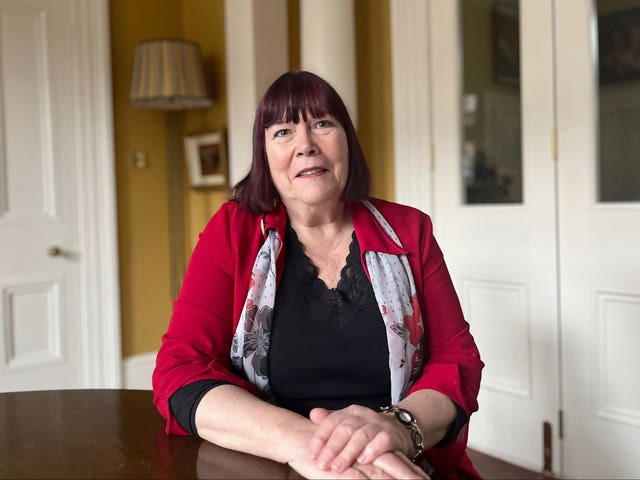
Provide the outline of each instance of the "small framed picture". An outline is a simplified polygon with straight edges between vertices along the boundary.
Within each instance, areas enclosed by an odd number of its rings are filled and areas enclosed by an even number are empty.
[[[227,185],[228,171],[224,131],[220,129],[216,131],[206,134],[186,136],[184,140],[186,159],[188,168],[190,185],[195,188],[216,187]]]

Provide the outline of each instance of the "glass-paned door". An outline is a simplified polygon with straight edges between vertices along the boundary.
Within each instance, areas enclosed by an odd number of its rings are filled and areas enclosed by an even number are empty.
[[[404,12],[415,3],[396,0],[394,12],[403,11],[404,23],[428,24],[428,55],[421,52],[405,60],[404,68],[429,63],[428,104],[415,91],[411,97],[431,114],[432,129],[422,128],[415,136],[430,132],[436,157],[431,186],[436,232],[486,366],[479,399],[480,411],[471,418],[469,446],[524,466],[542,470],[549,459],[554,472],[570,478],[640,478],[640,383],[638,379],[640,321],[640,201],[638,197],[639,65],[640,0],[524,0],[513,2],[479,0],[429,1],[429,16]],[[477,151],[487,152],[486,95],[503,94],[512,86],[501,83],[501,77],[518,78],[519,93],[511,96],[511,118],[508,126],[497,130],[520,145],[520,156],[509,152],[510,165],[520,165],[521,196],[505,202],[484,191],[482,201],[474,201],[468,187],[476,177]],[[497,12],[518,12],[519,61],[496,62],[493,53],[497,33],[492,17]],[[543,448],[544,424],[551,426],[551,448]],[[490,154],[483,163],[504,176]],[[395,122],[402,132],[411,122]],[[406,174],[399,182],[413,182]],[[404,53],[408,41],[397,47]]]
[[[555,170],[551,144],[553,125],[552,8],[551,0],[462,0],[430,2],[433,137],[436,160],[433,185],[436,233],[485,364],[479,401],[481,410],[471,420],[469,446],[539,471],[545,467],[544,424],[556,432],[559,401],[555,227]],[[559,450],[557,441],[548,450],[547,461],[558,460]]]
[[[640,364],[640,351],[637,344],[640,334],[640,183],[639,139],[640,125],[640,0],[561,0],[556,2],[557,101],[559,149],[558,172],[560,274],[562,343],[564,434],[564,474],[571,478],[640,478],[640,382],[636,366]]]

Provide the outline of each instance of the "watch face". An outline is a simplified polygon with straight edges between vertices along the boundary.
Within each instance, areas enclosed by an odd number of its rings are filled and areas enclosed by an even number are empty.
[[[398,409],[396,413],[398,420],[402,423],[406,425],[410,425],[413,420],[413,416],[406,410],[402,409]]]

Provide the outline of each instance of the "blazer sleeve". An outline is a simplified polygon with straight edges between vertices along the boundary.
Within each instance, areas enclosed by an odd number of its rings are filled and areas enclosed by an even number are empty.
[[[420,266],[416,266],[422,275],[420,279],[422,298],[420,303],[424,329],[424,355],[423,372],[410,388],[408,394],[421,389],[433,389],[446,395],[461,407],[468,417],[478,409],[477,399],[483,365],[479,353],[464,316],[441,250],[433,235],[431,220],[427,216],[420,236]],[[427,458],[438,471],[453,471],[459,464],[466,448],[468,424],[460,429],[456,438],[446,445],[433,447],[427,451]]]
[[[157,356],[153,377],[154,403],[163,417],[167,420],[165,432],[173,434],[188,434],[177,422],[170,409],[169,400],[173,393],[183,386],[202,380],[224,381],[240,387],[256,395],[258,391],[253,385],[233,372],[230,366],[230,351],[234,327],[234,290],[236,286],[237,267],[236,256],[231,239],[231,226],[228,208],[223,207],[214,216],[201,234],[188,265],[179,296],[173,304],[173,311],[167,332],[162,338],[162,343]]]

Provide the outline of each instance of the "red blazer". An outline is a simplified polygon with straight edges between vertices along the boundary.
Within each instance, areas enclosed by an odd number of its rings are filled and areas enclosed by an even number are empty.
[[[248,292],[252,269],[257,254],[265,239],[263,232],[273,227],[283,239],[287,218],[283,205],[273,212],[257,216],[245,210],[237,202],[231,201],[224,204],[206,226],[192,254],[167,332],[163,337],[153,376],[154,402],[160,412],[167,420],[166,433],[186,434],[171,413],[168,402],[172,394],[182,386],[201,380],[224,380],[257,395],[258,391],[252,384],[231,372],[229,354],[233,335]],[[397,234],[404,248],[400,249],[385,233],[366,207],[359,202],[350,205],[355,232],[362,252],[361,260],[367,274],[364,253],[369,250],[393,254],[407,254],[414,278],[424,325],[424,371],[407,393],[422,389],[433,389],[450,397],[469,415],[478,409],[477,398],[483,364],[462,312],[440,249],[433,235],[430,217],[416,209],[377,199],[370,199]],[[454,441],[442,447],[428,449],[427,458],[438,472],[450,472],[450,478],[478,477],[465,454],[467,431],[466,425]],[[277,258],[277,282],[281,277],[284,259],[284,244]]]

